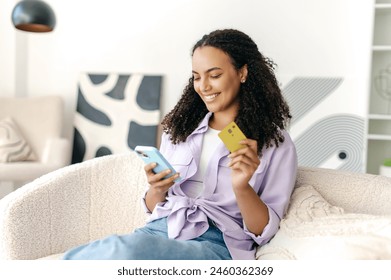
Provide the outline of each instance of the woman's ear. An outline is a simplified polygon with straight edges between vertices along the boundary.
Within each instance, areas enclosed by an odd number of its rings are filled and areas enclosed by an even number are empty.
[[[241,83],[245,83],[246,79],[247,79],[248,71],[247,64],[245,64],[240,70],[240,77]]]

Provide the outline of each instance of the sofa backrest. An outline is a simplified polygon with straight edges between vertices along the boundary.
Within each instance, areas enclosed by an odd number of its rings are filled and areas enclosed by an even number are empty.
[[[47,138],[60,137],[62,132],[63,112],[63,99],[59,96],[42,96],[40,97],[25,97],[21,98],[11,97],[0,97],[0,120],[10,116],[15,121],[23,136],[38,156],[41,157]]]
[[[296,182],[296,187],[303,185],[311,185],[332,205],[341,207],[347,212],[351,212],[378,215],[391,215],[391,178],[383,176],[363,173],[357,173],[339,170],[320,168],[301,167],[299,167]]]

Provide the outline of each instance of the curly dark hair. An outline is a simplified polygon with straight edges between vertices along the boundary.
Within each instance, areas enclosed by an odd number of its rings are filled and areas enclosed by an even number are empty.
[[[289,107],[283,97],[274,73],[275,67],[275,63],[261,54],[257,46],[251,38],[243,32],[232,29],[225,29],[223,30],[217,30],[203,36],[195,45],[192,50],[192,56],[197,48],[205,46],[209,46],[217,48],[226,53],[230,58],[234,67],[238,70],[247,65],[248,73],[247,78],[245,83],[241,84],[239,95],[239,109],[235,121],[247,137],[256,140],[258,144],[258,153],[262,156],[262,147],[271,147],[274,143],[278,147],[280,143],[284,141],[282,130],[286,128],[287,124],[291,118]],[[203,119],[208,112],[206,106],[194,89],[193,78],[191,77],[183,92],[182,96],[176,105],[162,120],[163,131],[170,134],[170,140],[175,144],[186,141],[187,137],[191,134]]]

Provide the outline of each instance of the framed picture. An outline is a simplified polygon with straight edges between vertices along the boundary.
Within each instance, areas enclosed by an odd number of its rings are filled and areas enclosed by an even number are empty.
[[[77,105],[74,122],[74,137],[72,163],[81,162],[92,158],[110,154],[132,151],[137,145],[156,146],[157,138],[157,130],[160,119],[161,76],[155,76],[139,74],[120,74],[116,73],[104,74],[96,74],[82,73],[79,80]]]

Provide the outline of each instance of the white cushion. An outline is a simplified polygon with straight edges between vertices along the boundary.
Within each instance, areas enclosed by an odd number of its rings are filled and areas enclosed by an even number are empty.
[[[0,121],[0,162],[10,162],[27,161],[31,161],[36,160],[36,157],[27,141],[23,137],[18,127],[14,121],[9,117],[6,118]]]
[[[286,217],[281,221],[279,230],[269,243],[258,249],[256,257],[259,259],[328,259],[332,260],[337,259],[391,259],[391,216],[380,216],[361,214],[345,213],[343,209],[330,205],[311,185],[306,185],[296,188],[292,196]]]

